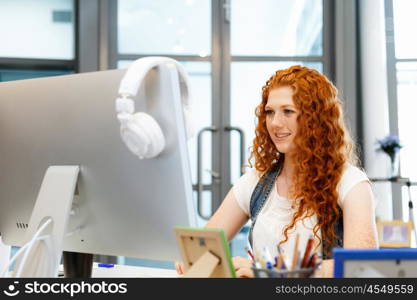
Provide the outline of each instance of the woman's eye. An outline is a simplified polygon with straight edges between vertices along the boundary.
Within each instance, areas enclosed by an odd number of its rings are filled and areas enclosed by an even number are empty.
[[[274,111],[272,110],[267,110],[265,111],[266,115],[270,115],[274,113]]]
[[[284,109],[284,114],[290,114],[295,113],[295,111],[288,109]]]

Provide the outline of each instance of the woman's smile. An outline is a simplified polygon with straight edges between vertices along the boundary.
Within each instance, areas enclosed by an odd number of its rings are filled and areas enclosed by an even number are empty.
[[[278,142],[284,141],[292,134],[290,133],[278,133],[280,134],[275,133],[274,136],[274,140]]]

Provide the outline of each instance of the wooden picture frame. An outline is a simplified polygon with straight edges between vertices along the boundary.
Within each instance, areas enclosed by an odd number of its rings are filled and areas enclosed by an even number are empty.
[[[174,230],[184,266],[185,272],[183,277],[217,278],[232,278],[236,276],[228,244],[223,230],[211,228],[193,228],[176,226]]]
[[[380,248],[408,248],[411,246],[411,242],[412,222],[404,222],[400,220],[394,220],[392,221],[378,221],[377,224],[379,244]]]

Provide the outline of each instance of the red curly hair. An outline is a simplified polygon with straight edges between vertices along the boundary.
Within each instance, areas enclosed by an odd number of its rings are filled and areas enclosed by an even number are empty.
[[[294,214],[291,223],[284,228],[284,240],[280,243],[285,243],[288,239],[288,233],[298,221],[313,215],[317,215],[317,223],[313,230],[314,234],[320,241],[325,240],[331,244],[335,238],[334,226],[341,213],[337,203],[338,196],[337,187],[347,162],[357,165],[357,160],[353,142],[344,123],[342,108],[342,103],[337,96],[338,92],[335,86],[323,75],[313,69],[296,65],[284,70],[277,71],[266,83],[262,90],[262,101],[256,108],[257,123],[251,156],[255,158],[255,167],[260,173],[265,173],[273,167],[284,164],[285,155],[278,152],[267,131],[265,106],[271,90],[280,87],[290,87],[293,91],[293,102],[299,112],[297,119],[298,127],[297,134],[294,140],[295,150],[294,159],[297,163],[294,167],[294,172],[292,180],[291,199],[297,199],[298,209]],[[322,240],[317,234],[321,230]]]

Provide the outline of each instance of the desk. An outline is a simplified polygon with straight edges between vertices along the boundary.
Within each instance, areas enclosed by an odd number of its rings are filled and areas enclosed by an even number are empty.
[[[112,268],[108,268],[98,267],[98,263],[93,263],[93,272],[92,277],[147,277],[158,278],[156,277],[163,278],[173,278],[178,277],[176,270],[169,269],[155,268],[132,266],[120,265],[116,265]]]
[[[98,263],[93,263],[93,267],[92,276],[94,278],[152,278],[174,278],[178,277],[178,276],[175,270],[169,269],[156,268],[142,267],[135,266],[119,265],[115,264],[113,268],[108,268],[98,267]],[[61,275],[63,271],[62,264],[59,269]]]

